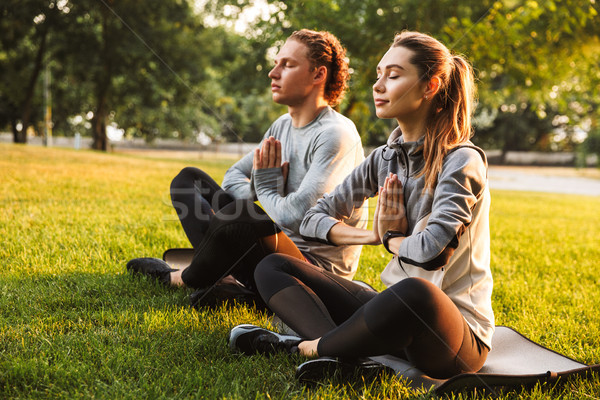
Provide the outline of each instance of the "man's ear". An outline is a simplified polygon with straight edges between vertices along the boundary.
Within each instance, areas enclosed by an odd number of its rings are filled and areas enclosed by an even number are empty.
[[[433,76],[427,84],[426,89],[424,95],[425,98],[429,98],[430,99],[434,97],[436,95],[440,88],[441,81],[439,77],[437,76]]]
[[[327,68],[324,66],[320,66],[316,68],[316,69],[314,77],[314,80],[313,80],[315,84],[325,83],[325,82],[327,78]]]

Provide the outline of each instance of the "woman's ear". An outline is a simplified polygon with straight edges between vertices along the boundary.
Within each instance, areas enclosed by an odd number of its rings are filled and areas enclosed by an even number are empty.
[[[433,76],[427,84],[426,89],[424,95],[425,99],[430,99],[434,97],[436,95],[440,88],[441,81],[439,77],[437,76]]]

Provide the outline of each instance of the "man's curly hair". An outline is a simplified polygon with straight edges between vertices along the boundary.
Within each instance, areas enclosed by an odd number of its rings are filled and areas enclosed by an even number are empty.
[[[314,67],[325,66],[328,72],[327,80],[324,91],[324,97],[328,104],[332,106],[339,104],[348,86],[348,81],[350,77],[348,62],[346,56],[346,50],[334,35],[325,31],[314,31],[306,29],[293,32],[289,38],[300,42],[307,46],[308,50],[308,58],[312,63]]]

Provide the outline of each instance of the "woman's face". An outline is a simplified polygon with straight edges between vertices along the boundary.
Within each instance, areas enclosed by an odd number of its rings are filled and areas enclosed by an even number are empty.
[[[377,117],[384,119],[396,118],[399,122],[415,118],[415,113],[419,114],[418,111],[424,107],[424,97],[427,86],[427,84],[419,80],[419,74],[416,67],[409,62],[414,53],[410,50],[403,47],[391,47],[383,57],[377,67],[377,80],[373,87],[373,94]]]

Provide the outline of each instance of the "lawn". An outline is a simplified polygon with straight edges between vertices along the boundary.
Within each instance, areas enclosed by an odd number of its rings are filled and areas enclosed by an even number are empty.
[[[160,257],[166,248],[189,246],[169,201],[168,187],[173,176],[186,165],[199,166],[220,181],[231,161],[150,159],[124,155],[0,144],[0,260],[0,398],[96,398],[100,399],[275,398],[358,398],[363,399],[429,397],[411,391],[398,379],[386,378],[364,387],[326,383],[316,388],[305,388],[294,380],[294,369],[303,359],[283,356],[239,356],[229,352],[225,337],[234,324],[251,323],[268,326],[267,316],[239,306],[224,307],[216,311],[198,310],[188,307],[188,291],[169,289],[144,279],[136,279],[125,273],[125,263],[131,258],[143,256]],[[587,364],[600,363],[600,273],[600,197],[591,197],[494,191],[492,207],[492,266],[495,282],[493,298],[497,324],[509,325],[541,344]],[[600,386],[597,375],[594,382],[573,380],[554,388],[543,384],[532,390],[507,394],[500,398],[599,398]],[[388,258],[381,246],[365,248],[358,277],[381,289],[378,274]]]

